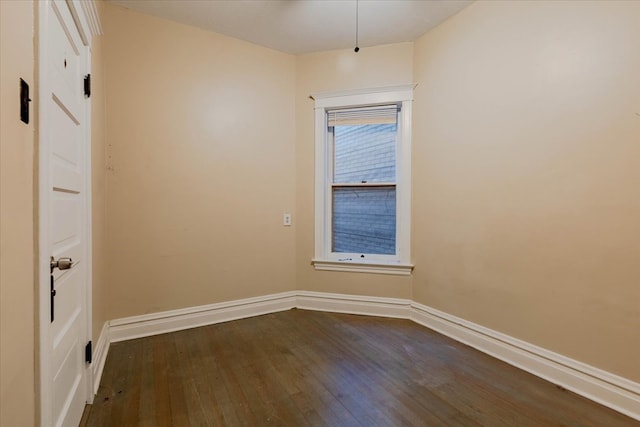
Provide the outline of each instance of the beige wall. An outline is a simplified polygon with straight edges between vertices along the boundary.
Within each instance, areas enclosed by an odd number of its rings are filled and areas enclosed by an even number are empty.
[[[417,83],[414,123],[414,297],[420,302],[639,382],[640,376],[640,104],[640,2],[477,2],[415,42],[415,76]]]
[[[108,319],[281,292],[295,289],[295,227],[282,227],[282,213],[295,212],[294,119],[295,60],[292,56],[195,28],[146,16],[107,3],[103,23],[106,35],[103,43],[106,86],[107,144],[107,289],[101,304]]]
[[[356,56],[351,50],[325,52],[295,57],[211,33],[105,5],[102,17],[106,35],[93,42],[93,323],[94,340],[107,319],[298,289],[412,299],[639,382],[640,314],[640,77],[640,2],[478,2],[415,42],[362,49]],[[313,103],[307,95],[322,91],[403,84],[417,82],[414,118],[413,278],[314,271],[310,263],[313,253]],[[34,124],[24,125],[18,119],[18,77],[25,78],[34,90],[33,2],[0,1],[1,34],[0,165],[0,425],[33,425],[35,421],[34,244]],[[284,211],[294,213],[292,228],[280,226]]]
[[[411,298],[411,277],[405,277],[374,274],[315,271],[310,261],[314,256],[314,103],[308,96],[319,92],[389,86],[413,83],[413,43],[402,43],[361,49],[357,55],[352,49],[331,51],[298,56],[296,60],[297,69],[296,78],[296,177],[296,228],[296,280],[297,288],[301,290],[402,298]]]
[[[106,250],[107,235],[106,202],[106,95],[104,68],[104,36],[93,36],[91,50],[91,113],[92,199],[92,332],[94,347],[104,324],[109,319],[107,308],[103,302],[108,300],[108,284],[107,280],[108,254]],[[102,1],[96,1],[96,6],[101,19],[104,14]]]
[[[35,262],[34,229],[34,139],[35,103],[31,107],[31,122],[27,125],[21,122],[19,116],[19,77],[30,84],[31,95],[35,100],[34,59],[34,3],[30,1],[0,1],[0,235],[0,426],[30,426],[35,424],[35,314],[34,277]]]

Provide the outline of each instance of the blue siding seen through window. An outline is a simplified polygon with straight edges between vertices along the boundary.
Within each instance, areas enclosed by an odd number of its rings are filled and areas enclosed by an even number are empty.
[[[396,176],[396,157],[395,159],[397,124],[377,124],[370,125],[335,126],[334,130],[335,134],[335,158],[334,183],[388,182],[395,182]]]
[[[333,189],[333,251],[342,253],[381,254],[393,255],[396,251],[396,194],[395,187],[338,187]]]
[[[396,253],[396,185],[380,186],[335,186],[332,191],[333,205],[332,252],[347,253],[374,254],[392,255]],[[396,183],[396,146],[397,124],[377,124],[368,125],[335,126],[334,131],[335,140],[334,147],[334,184],[384,183]]]

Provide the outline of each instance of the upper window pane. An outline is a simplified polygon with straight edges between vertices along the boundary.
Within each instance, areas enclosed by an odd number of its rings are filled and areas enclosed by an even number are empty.
[[[334,127],[334,136],[335,140],[334,149],[335,162],[334,171],[334,183],[353,183],[396,182],[396,147],[397,125],[393,124],[338,125]]]

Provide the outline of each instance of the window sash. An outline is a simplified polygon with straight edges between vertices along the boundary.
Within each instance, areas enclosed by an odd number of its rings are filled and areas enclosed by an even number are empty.
[[[373,146],[377,145],[383,150],[379,154],[383,156],[392,152],[392,163],[385,159],[386,167],[393,167],[393,173],[379,171],[373,174],[371,170],[363,169],[349,170],[346,166],[345,159],[342,160],[342,168],[338,171],[338,155],[336,142],[338,133],[335,126],[327,127],[327,141],[330,145],[329,150],[331,154],[331,174],[330,178],[332,183],[349,184],[364,183],[396,182],[396,175],[398,164],[398,138],[400,129],[397,123],[395,123],[395,130],[392,145],[389,140],[385,141],[385,137],[384,133],[378,133],[379,137],[369,141]],[[359,140],[355,142],[356,147],[350,150],[343,151],[342,155],[348,158],[352,157],[354,152],[362,155],[366,155],[362,147],[358,147]],[[353,173],[360,173],[359,178],[353,180]],[[362,126],[362,124],[358,124],[357,126]]]
[[[394,159],[396,172],[400,166],[399,161],[399,137],[402,131],[402,127],[398,121],[400,114],[400,107],[394,104],[379,106],[366,106],[358,108],[326,110],[326,132],[327,152],[330,162],[326,171],[328,180],[327,185],[327,232],[326,236],[327,254],[330,258],[338,260],[367,261],[371,260],[384,262],[397,261],[399,254],[399,247],[398,242],[400,230],[398,225],[399,209],[397,178],[393,181],[377,182],[335,182],[336,154],[336,135],[335,128],[337,121],[344,120],[338,125],[388,124],[397,124]],[[395,239],[394,250],[392,254],[369,252],[335,252],[335,227],[334,188],[350,188],[391,187],[395,189],[395,207],[394,211],[395,225],[394,235]],[[341,118],[340,113],[349,120],[348,124],[345,119]],[[373,117],[386,121],[373,121]]]
[[[331,243],[332,253],[341,255],[357,253],[360,259],[383,256],[395,256],[398,250],[397,241],[397,206],[396,195],[397,191],[395,183],[384,185],[346,185],[332,186],[331,192],[332,198],[332,214]],[[357,193],[369,207],[377,214],[385,215],[387,220],[392,220],[393,227],[389,228],[389,223],[379,217],[372,217],[370,209],[363,209],[363,205],[349,205],[348,200],[352,193]],[[339,238],[339,234],[349,234],[354,233],[360,237],[355,240],[348,241],[343,238]],[[389,196],[393,196],[393,208],[389,209],[386,205]],[[339,210],[336,201],[341,197],[346,204],[341,204]],[[359,221],[354,221],[352,217],[360,217]]]

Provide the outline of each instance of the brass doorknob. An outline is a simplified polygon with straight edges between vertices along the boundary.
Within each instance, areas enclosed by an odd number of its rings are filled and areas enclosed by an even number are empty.
[[[58,259],[56,261],[52,255],[50,262],[50,267],[52,272],[56,267],[60,270],[65,270],[69,269],[73,266],[73,262],[71,258],[67,257],[63,257]]]

